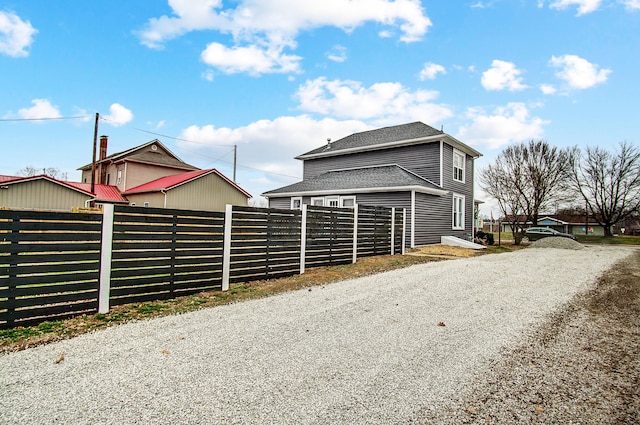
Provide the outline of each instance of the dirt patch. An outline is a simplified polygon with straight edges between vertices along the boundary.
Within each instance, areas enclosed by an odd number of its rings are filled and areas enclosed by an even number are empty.
[[[619,263],[601,278],[594,289],[578,296],[563,309],[541,324],[521,346],[496,360],[488,366],[489,373],[480,374],[445,415],[447,420],[437,422],[445,424],[487,424],[491,423],[540,424],[574,423],[579,424],[640,424],[640,319],[640,251],[633,256]],[[424,412],[423,423],[434,423],[430,412]]]
[[[409,255],[436,256],[459,258],[463,258],[472,257],[483,253],[484,250],[476,250],[467,248],[444,245],[431,245],[413,249],[408,253]]]

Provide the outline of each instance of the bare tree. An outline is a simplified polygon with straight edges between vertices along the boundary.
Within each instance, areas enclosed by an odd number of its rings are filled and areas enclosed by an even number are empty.
[[[616,152],[612,153],[600,147],[588,147],[585,155],[578,155],[574,161],[572,181],[574,187],[582,196],[588,208],[593,214],[593,218],[604,228],[605,236],[613,236],[612,226],[638,213],[640,206],[640,149],[626,142],[621,142]]]
[[[511,226],[515,244],[519,244],[524,236],[525,222],[531,222],[536,226],[540,213],[545,209],[566,198],[574,149],[560,149],[551,146],[545,141],[531,141],[527,143],[509,146],[496,158],[495,162],[480,172],[480,184],[483,190],[498,201],[502,213]]]
[[[37,168],[31,165],[29,165],[18,171],[17,174],[18,176],[29,177],[39,175],[46,175],[50,177],[62,179],[66,179],[66,173],[61,173],[59,169],[53,167],[43,168]]]

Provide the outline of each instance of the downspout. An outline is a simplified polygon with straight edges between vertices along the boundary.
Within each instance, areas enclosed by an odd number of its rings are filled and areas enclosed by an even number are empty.
[[[167,204],[167,194],[166,189],[161,189],[160,191],[164,196],[164,206],[163,206],[166,210]]]

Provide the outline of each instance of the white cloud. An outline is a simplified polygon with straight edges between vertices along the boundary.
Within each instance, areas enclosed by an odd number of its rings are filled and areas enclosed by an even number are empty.
[[[556,88],[552,85],[548,84],[541,84],[540,87],[541,92],[546,95],[551,95],[556,93],[557,92]]]
[[[426,79],[435,79],[438,73],[446,74],[446,69],[441,65],[429,62],[425,64],[422,70],[421,70],[419,78],[423,81]]]
[[[627,7],[626,8],[631,10],[640,9],[640,0],[623,0],[623,4]]]
[[[556,74],[557,77],[565,81],[570,88],[579,89],[586,89],[607,81],[609,73],[613,72],[609,69],[599,69],[599,66],[591,63],[581,57],[574,55],[564,55],[559,57],[553,56],[550,61],[550,65],[557,68],[562,68]]]
[[[245,72],[251,75],[257,76],[264,73],[280,73],[299,72],[300,56],[288,55],[282,53],[282,47],[269,47],[264,49],[256,45],[252,45],[247,47],[235,47],[229,48],[219,43],[209,43],[206,49],[202,52],[201,57],[204,62],[212,67],[216,67],[229,74]]]
[[[109,115],[103,116],[104,120],[109,124],[115,127],[118,127],[127,123],[133,120],[133,115],[132,111],[121,105],[117,103],[115,103],[110,106],[109,112],[110,111]]]
[[[365,87],[358,81],[327,80],[321,77],[314,80],[309,80],[299,87],[295,95],[300,102],[299,108],[305,111],[349,119],[366,119],[377,125],[385,125],[417,120],[434,123],[453,116],[452,111],[446,106],[432,102],[439,96],[438,92],[423,90],[410,91],[399,83],[387,82],[373,84],[369,87]]]
[[[345,47],[340,45],[336,45],[326,54],[327,58],[335,62],[341,63],[345,61],[346,61],[347,57],[346,49]]]
[[[29,21],[24,21],[17,15],[11,12],[0,11],[0,53],[13,57],[24,57],[28,56],[28,49],[33,42],[33,37],[38,31],[33,27]]]
[[[58,118],[62,117],[58,107],[51,104],[49,100],[45,99],[34,99],[30,102],[34,105],[32,107],[19,109],[17,116],[21,119],[30,119],[34,120],[50,118]],[[12,113],[6,116],[9,117],[16,117]]]
[[[543,134],[543,126],[550,122],[536,117],[531,117],[528,108],[522,103],[510,103],[503,107],[496,108],[493,112],[488,113],[481,108],[470,108],[466,115],[471,121],[470,125],[462,126],[456,137],[468,144],[484,147],[490,149],[495,149],[512,142],[517,142],[529,139],[540,138]]]
[[[498,60],[493,60],[492,67],[483,73],[481,79],[481,83],[486,90],[492,91],[505,90],[514,91],[526,89],[528,87],[522,84],[521,71],[517,69],[514,63]]]
[[[596,11],[600,6],[603,0],[557,0],[550,3],[550,8],[562,10],[566,9],[573,5],[578,5],[578,10],[577,14],[578,16]]]
[[[270,120],[260,120],[238,128],[216,127],[212,125],[197,126],[193,125],[183,130],[180,136],[179,146],[186,150],[203,154],[212,160],[224,157],[222,164],[218,161],[199,166],[204,167],[228,167],[233,145],[238,145],[238,164],[267,172],[251,178],[261,183],[252,187],[245,187],[254,195],[258,195],[262,192],[301,180],[302,175],[301,164],[293,158],[326,143],[327,137],[336,140],[356,132],[368,130],[370,126],[360,121],[350,120],[341,121],[330,118],[317,120],[307,115],[285,116]],[[243,169],[244,174],[255,171]]]
[[[207,70],[201,74],[201,77],[207,81],[212,82],[214,79],[215,75],[213,70],[209,69],[210,70]]]
[[[349,0],[327,0],[320,2],[305,2],[297,0],[239,0],[234,8],[223,9],[222,0],[168,0],[174,14],[150,19],[142,30],[138,32],[142,44],[152,48],[162,48],[165,42],[192,31],[201,30],[211,30],[233,36],[233,46],[211,43],[202,55],[204,61],[213,66],[219,66],[226,72],[242,72],[263,69],[267,72],[298,72],[299,57],[283,54],[283,48],[295,49],[295,39],[301,31],[328,26],[337,27],[349,31],[368,22],[373,22],[401,31],[400,41],[413,42],[421,39],[431,25],[419,0],[361,0],[356,2]],[[225,62],[221,54],[232,54],[240,64]],[[249,54],[259,55],[254,64],[247,64]],[[391,34],[387,29],[379,32],[381,38]]]

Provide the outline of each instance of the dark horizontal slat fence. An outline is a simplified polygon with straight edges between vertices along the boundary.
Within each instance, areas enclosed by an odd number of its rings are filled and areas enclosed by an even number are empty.
[[[0,328],[30,325],[47,320],[57,320],[80,314],[97,312],[97,303],[102,215],[74,213],[0,210]]]
[[[230,283],[235,283],[286,276],[299,273],[300,269],[301,225],[301,215],[300,211],[238,207],[233,206],[230,259]]]
[[[325,265],[334,265],[351,263],[353,259],[353,247],[354,215],[352,210],[313,206],[308,208],[307,213],[306,261],[306,267],[315,267]]]
[[[403,252],[404,212],[386,208],[359,206],[354,210],[323,207],[306,207],[301,211],[229,206],[226,213],[106,205],[104,215],[94,214],[0,210],[0,329],[65,318],[84,313],[106,312],[110,306],[170,298],[211,290],[226,290],[229,284],[303,273],[305,268],[354,262],[359,257]]]
[[[113,239],[111,269],[110,306],[169,298],[222,288],[221,274],[222,260],[224,213],[151,208],[141,208],[116,206],[114,210]]]

